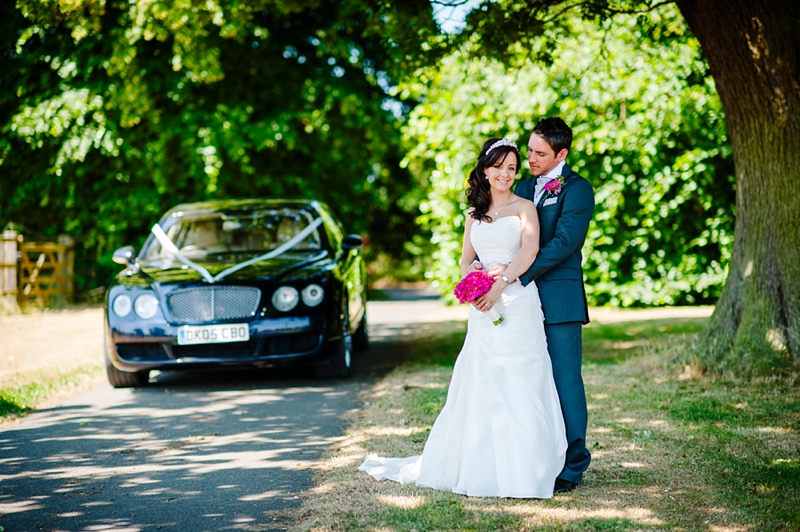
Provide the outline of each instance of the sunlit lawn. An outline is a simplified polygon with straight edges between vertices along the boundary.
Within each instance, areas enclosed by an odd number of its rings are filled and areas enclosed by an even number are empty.
[[[20,415],[91,385],[103,375],[102,347],[102,307],[96,306],[79,306],[55,310],[26,309],[24,314],[0,315],[0,418],[0,422],[16,415]]]
[[[64,391],[97,379],[103,372],[103,365],[95,357],[87,359],[82,367],[62,369],[56,368],[50,370],[26,372],[18,374],[9,379],[0,382],[0,420],[25,413],[33,409],[47,400],[57,396]]]
[[[295,518],[297,530],[638,530],[684,530],[739,531],[800,530],[800,391],[788,381],[709,380],[678,362],[681,349],[702,326],[704,318],[637,321],[590,326],[585,329],[585,379],[590,411],[589,443],[594,459],[583,485],[574,492],[547,500],[476,499],[384,481],[377,482],[355,468],[369,451],[396,457],[420,453],[429,429],[444,400],[453,362],[463,340],[464,324],[448,323],[410,342],[413,358],[363,395],[364,410],[353,414],[347,438],[320,467],[317,484]]]

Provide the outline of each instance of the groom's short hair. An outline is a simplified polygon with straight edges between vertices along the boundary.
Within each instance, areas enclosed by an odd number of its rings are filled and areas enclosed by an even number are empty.
[[[540,120],[534,128],[533,131],[547,142],[557,155],[563,149],[570,150],[572,141],[572,130],[560,117],[549,117]]]

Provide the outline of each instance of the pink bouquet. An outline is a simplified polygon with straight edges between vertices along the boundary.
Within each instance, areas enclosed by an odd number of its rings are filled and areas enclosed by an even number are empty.
[[[483,270],[479,270],[470,273],[461,280],[456,286],[454,290],[454,294],[461,303],[470,303],[482,296],[490,290],[494,282],[494,278]],[[504,319],[493,306],[487,313],[492,320],[494,325],[499,325]]]

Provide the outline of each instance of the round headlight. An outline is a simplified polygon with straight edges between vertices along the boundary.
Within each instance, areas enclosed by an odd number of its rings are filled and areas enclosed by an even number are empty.
[[[124,294],[116,297],[112,304],[112,309],[115,314],[120,317],[124,317],[128,315],[132,309],[132,305],[131,300],[129,296]]]
[[[156,313],[158,309],[158,301],[152,294],[142,294],[136,298],[134,305],[134,310],[137,316],[142,319],[148,319],[153,317]]]
[[[291,310],[299,303],[299,296],[298,292],[295,288],[288,286],[284,286],[276,290],[272,297],[272,302],[275,308],[281,311],[286,312]]]
[[[303,301],[307,306],[312,307],[319,305],[322,301],[324,297],[324,291],[322,287],[316,284],[312,284],[304,288],[302,292],[302,297]]]

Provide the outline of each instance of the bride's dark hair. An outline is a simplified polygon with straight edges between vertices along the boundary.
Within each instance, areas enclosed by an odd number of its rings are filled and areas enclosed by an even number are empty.
[[[517,161],[517,173],[521,164],[521,158],[519,152],[514,143],[505,139],[492,138],[486,141],[479,155],[476,167],[470,172],[466,193],[468,204],[472,209],[470,216],[475,220],[491,222],[492,218],[487,214],[491,205],[490,184],[483,169],[494,165],[499,161],[504,161],[507,154],[513,153]]]

